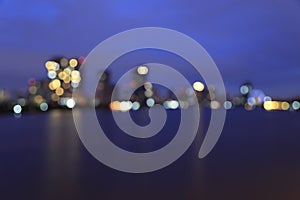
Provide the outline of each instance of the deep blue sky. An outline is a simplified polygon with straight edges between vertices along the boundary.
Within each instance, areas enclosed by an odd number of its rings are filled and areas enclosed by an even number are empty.
[[[149,1],[131,0],[127,1],[119,0],[96,1],[86,0],[0,0],[0,57],[1,61],[0,74],[0,88],[6,88],[11,89],[24,87],[29,77],[41,78],[46,75],[43,66],[44,61],[54,55],[76,56],[87,55],[97,44],[113,34],[132,28],[148,26],[159,26],[174,29],[190,36],[202,44],[216,62],[223,76],[227,90],[231,93],[236,93],[240,84],[245,81],[252,81],[257,88],[261,88],[268,94],[275,96],[300,96],[300,2],[296,0],[253,0],[249,1],[231,0],[195,0],[191,1],[181,0],[153,0]]]

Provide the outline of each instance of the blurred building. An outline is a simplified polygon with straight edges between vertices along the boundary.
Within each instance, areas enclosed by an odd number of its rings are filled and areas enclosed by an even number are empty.
[[[132,96],[132,100],[140,102],[143,105],[145,105],[147,96],[149,97],[153,95],[152,88],[152,83],[151,85],[147,84],[147,77],[149,72],[149,68],[147,66],[143,65],[137,67],[133,74],[133,79],[130,84],[132,88],[136,88],[138,85],[142,85],[142,86],[137,88],[134,92]]]
[[[114,87],[114,86],[111,82],[111,76],[109,72],[103,72],[101,77],[99,78],[99,82],[97,87],[95,96],[96,102],[95,101],[96,106],[105,107],[109,106],[109,105],[111,101],[112,94]]]

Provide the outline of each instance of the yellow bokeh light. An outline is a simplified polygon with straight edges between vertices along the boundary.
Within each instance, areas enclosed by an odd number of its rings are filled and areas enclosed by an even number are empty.
[[[52,90],[54,90],[61,86],[61,82],[57,79],[53,80],[51,83],[50,81],[49,88]]]
[[[263,106],[265,110],[267,110],[268,111],[273,109],[273,102],[271,101],[267,101],[265,102],[264,102]]]
[[[46,67],[48,71],[55,71],[59,69],[59,64],[53,61],[48,61],[45,63],[45,67]]]
[[[278,110],[280,107],[280,102],[276,101],[273,101],[273,108],[274,110]]]
[[[71,79],[70,76],[66,76],[64,80],[64,83],[70,83]]]
[[[71,77],[72,82],[77,83],[79,83],[81,81],[80,72],[76,70],[74,70],[73,72],[72,70]]]
[[[76,59],[72,59],[69,61],[69,65],[74,68],[78,65],[78,61]]]
[[[120,111],[121,106],[119,105],[122,104],[118,101],[113,101],[115,102],[111,102],[110,105],[110,109],[116,111]]]
[[[75,70],[71,72],[72,79],[74,77],[75,78],[76,77],[80,77],[80,72],[76,70]]]
[[[287,102],[282,102],[281,105],[281,109],[284,110],[288,110],[290,108],[290,104]]]
[[[60,96],[64,94],[64,89],[60,87],[58,87],[55,92],[56,94],[56,95]]]
[[[275,110],[279,110],[281,106],[281,103],[277,101],[265,101],[263,105],[264,109],[268,111]]]
[[[204,84],[198,81],[194,83],[193,86],[194,90],[199,91],[197,92],[202,92],[205,88]]]
[[[34,97],[34,99],[35,103],[40,104],[43,102],[43,97],[40,95],[38,95]]]
[[[71,81],[72,79],[72,82],[76,83],[80,83],[81,79],[81,77],[74,77],[76,78],[72,77]]]
[[[67,75],[65,72],[60,72],[58,75],[59,79],[64,80]]]
[[[70,68],[66,68],[62,71],[68,75],[72,74],[71,73],[71,69]]]
[[[49,85],[48,85],[50,90],[55,90],[54,86],[53,88],[53,83],[51,82],[50,81]]]

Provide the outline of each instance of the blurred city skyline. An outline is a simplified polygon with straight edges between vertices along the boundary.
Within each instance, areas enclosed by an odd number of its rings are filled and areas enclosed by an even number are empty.
[[[297,0],[277,1],[256,1],[241,2],[232,0],[224,2],[219,0],[211,1],[194,1],[190,2],[180,1],[157,1],[141,2],[136,0],[126,1],[85,1],[81,0],[73,1],[38,1],[30,0],[25,2],[16,0],[1,0],[0,5],[0,57],[1,61],[0,74],[0,88],[5,88],[11,90],[21,88],[26,88],[28,77],[45,78],[44,62],[55,55],[62,55],[70,58],[87,55],[98,43],[115,34],[128,29],[147,26],[156,26],[170,28],[186,34],[199,42],[208,52],[216,63],[223,77],[228,94],[238,94],[240,84],[248,81],[252,82],[255,87],[263,89],[266,94],[281,97],[292,96],[290,97],[300,96],[300,59],[299,55],[300,50],[300,4]],[[186,72],[192,82],[200,78],[196,75]],[[119,77],[118,71],[112,73]],[[185,67],[177,69],[186,71]]]

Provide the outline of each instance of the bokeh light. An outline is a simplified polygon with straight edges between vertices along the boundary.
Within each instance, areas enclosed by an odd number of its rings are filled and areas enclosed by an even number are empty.
[[[136,101],[132,103],[132,110],[138,110],[140,107],[140,103]]]
[[[16,114],[20,114],[22,112],[22,108],[20,104],[19,106],[18,104],[14,106],[13,109],[14,113]]]
[[[45,67],[46,67],[48,71],[57,71],[59,68],[60,67],[58,63],[54,61],[48,61],[45,63]]]
[[[122,101],[120,104],[120,110],[123,112],[129,111],[132,107],[132,103],[129,101]]]
[[[198,81],[194,82],[193,86],[194,90],[199,91],[197,92],[202,92],[205,88],[204,84],[201,82]]]
[[[220,102],[216,101],[211,101],[210,105],[211,109],[219,109],[221,106]]]
[[[281,109],[284,110],[289,110],[290,106],[291,105],[287,102],[282,102],[281,105]]]
[[[38,95],[34,97],[34,102],[39,105],[40,104],[44,101],[43,97],[40,95]]]
[[[58,76],[60,80],[64,80],[67,76],[67,74],[63,71],[59,73]]]
[[[40,110],[45,112],[46,111],[48,110],[48,104],[44,102],[40,104]]]
[[[77,60],[73,58],[73,60],[72,58],[69,62],[69,65],[74,68],[78,65],[78,61]]]
[[[228,101],[225,101],[223,105],[226,110],[232,109],[233,105],[232,102]]]
[[[114,111],[119,111],[120,109],[120,102],[118,101],[114,101],[110,103],[110,109]]]
[[[244,95],[248,94],[250,92],[250,88],[248,86],[244,85],[240,87],[240,93]]]
[[[152,98],[148,98],[146,101],[147,106],[149,107],[153,107],[155,103],[155,100]]]
[[[58,89],[57,87],[55,91],[56,95],[60,96],[64,94],[64,89],[60,87],[58,87]]]
[[[295,110],[299,110],[300,108],[300,102],[298,101],[294,101],[292,104],[292,108]]]
[[[49,87],[51,90],[55,90],[61,86],[61,82],[57,79],[53,80],[53,81],[49,83]]]
[[[147,66],[139,66],[137,69],[138,74],[142,75],[146,75],[148,72],[149,71]]]
[[[56,71],[51,71],[53,70],[49,71],[48,71],[47,75],[49,79],[53,79],[56,78],[57,74]]]
[[[71,98],[66,101],[66,106],[71,109],[75,107],[75,103],[76,104],[74,99]]]

